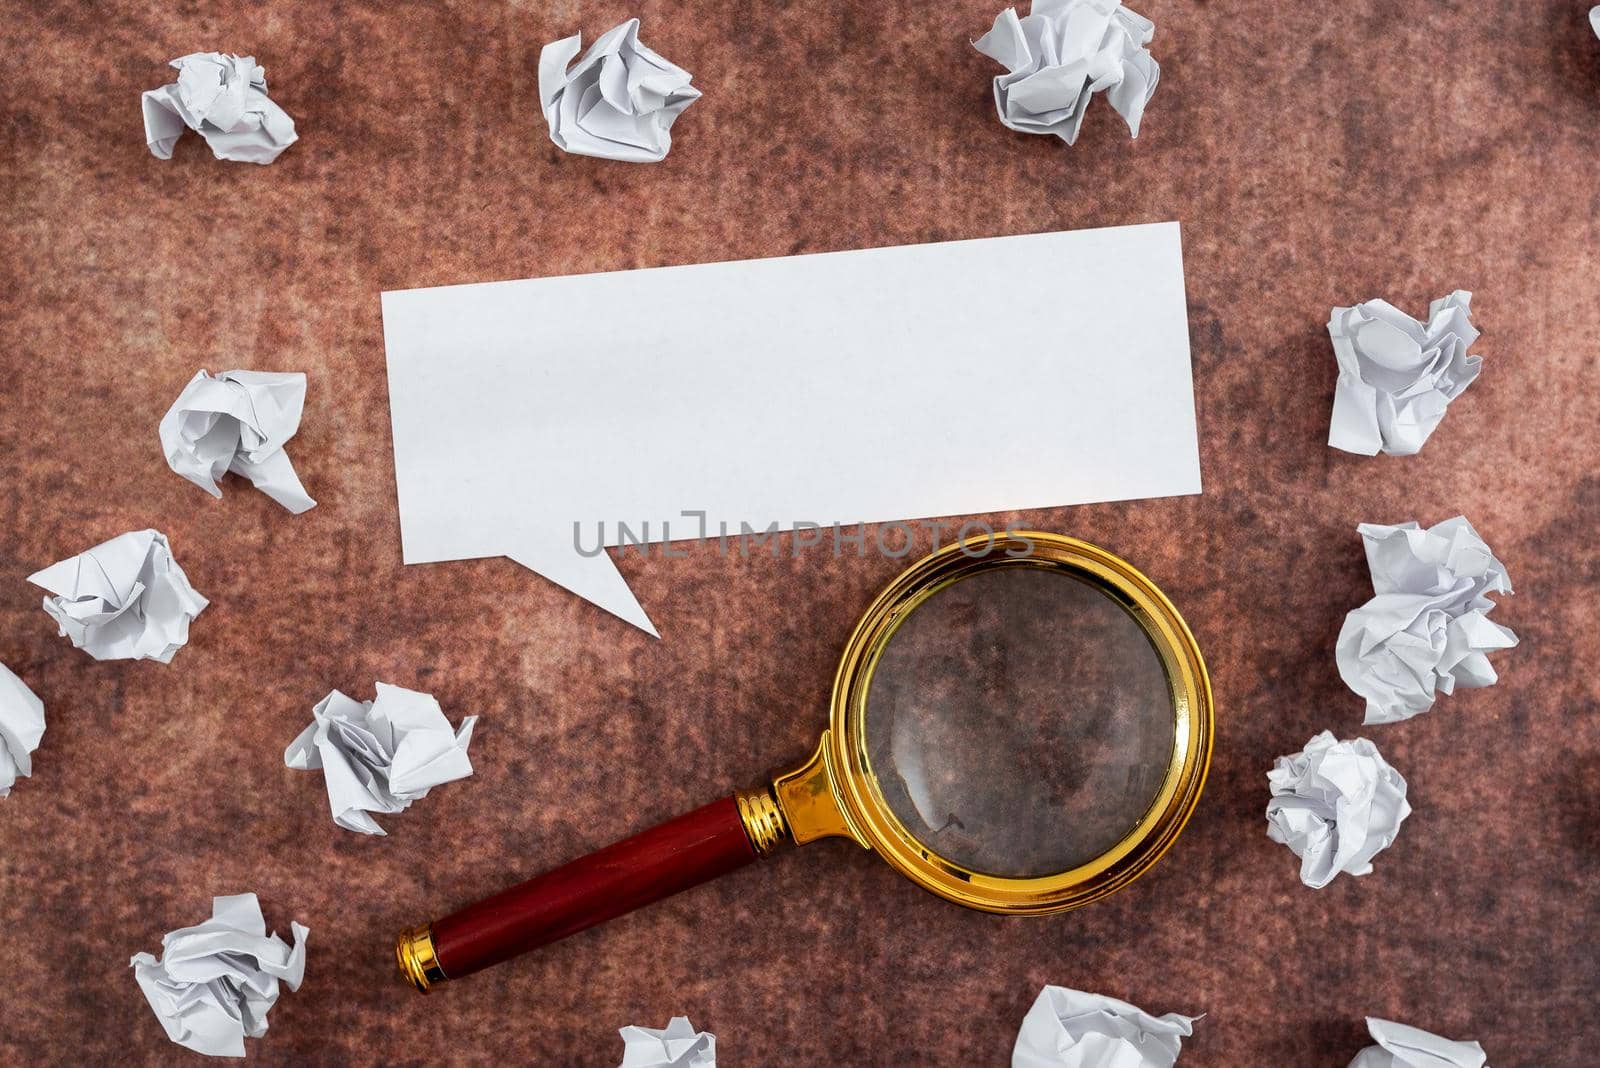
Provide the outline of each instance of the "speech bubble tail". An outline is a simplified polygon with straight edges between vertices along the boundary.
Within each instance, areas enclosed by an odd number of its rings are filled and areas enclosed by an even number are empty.
[[[568,545],[559,545],[551,550],[532,548],[504,554],[513,561],[657,638],[659,634],[620,573],[612,557],[603,551],[593,556],[585,556]]]

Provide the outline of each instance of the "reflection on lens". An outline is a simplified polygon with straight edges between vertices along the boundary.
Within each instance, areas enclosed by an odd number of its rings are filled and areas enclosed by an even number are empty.
[[[923,846],[969,870],[1002,877],[1027,878],[1058,874],[1097,858],[1123,838],[1146,813],[1162,787],[1175,744],[1175,720],[1170,688],[1160,656],[1142,626],[1124,606],[1094,584],[1061,571],[1022,566],[1003,566],[975,573],[931,595],[897,627],[873,670],[867,695],[865,743],[871,770],[891,812]]]

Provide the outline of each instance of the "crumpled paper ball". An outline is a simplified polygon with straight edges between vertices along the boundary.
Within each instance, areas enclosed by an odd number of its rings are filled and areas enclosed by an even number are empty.
[[[576,65],[567,68],[581,48],[581,33],[544,46],[539,59],[539,93],[552,141],[566,152],[628,162],[656,162],[664,159],[671,147],[671,128],[679,115],[702,94],[690,84],[690,75],[638,41],[639,19],[634,17],[603,34]]]
[[[210,602],[194,590],[172,555],[165,535],[149,529],[126,533],[31,575],[28,580],[53,594],[43,600],[44,610],[58,623],[61,633],[96,659],[150,659],[169,664],[176,651],[188,642],[189,624]]]
[[[458,730],[453,729],[433,696],[379,682],[375,701],[358,702],[335,690],[313,708],[313,722],[284,751],[286,767],[304,770],[322,769],[333,817],[342,828],[382,836],[385,832],[367,813],[399,813],[439,784],[468,777],[473,771],[467,750],[477,716],[465,716]]]
[[[244,1037],[260,1038],[268,1029],[267,1013],[278,999],[280,979],[296,991],[303,980],[308,927],[292,922],[293,947],[274,934],[269,936],[255,893],[214,897],[212,918],[194,927],[173,931],[163,938],[160,960],[145,952],[134,955],[130,961],[141,989],[172,1042],[209,1056],[245,1057]]]
[[[715,1068],[715,1037],[712,1033],[696,1031],[685,1016],[673,1017],[666,1028],[660,1030],[629,1025],[619,1030],[624,1043],[624,1053],[620,1068]]]
[[[177,82],[143,93],[142,106],[147,142],[153,155],[168,160],[185,127],[201,134],[217,159],[268,164],[297,139],[293,120],[268,96],[264,69],[251,57],[211,52],[189,54],[170,62],[179,72]]]
[[[1486,1068],[1486,1054],[1479,1043],[1452,1041],[1420,1029],[1369,1016],[1366,1020],[1371,1036],[1377,1044],[1360,1051],[1347,1068]]]
[[[1329,884],[1341,871],[1358,877],[1372,872],[1371,859],[1395,841],[1400,825],[1410,814],[1404,778],[1382,758],[1376,746],[1364,738],[1341,742],[1325,730],[1312,738],[1302,752],[1278,758],[1268,776],[1272,796],[1266,810],[1269,838],[1286,845],[1301,859],[1300,879],[1308,886],[1319,889]]]
[[[1347,615],[1335,648],[1339,675],[1352,690],[1366,699],[1365,724],[1400,722],[1432,708],[1437,692],[1453,693],[1456,687],[1485,687],[1498,680],[1487,653],[1517,645],[1516,634],[1486,618],[1496,604],[1486,594],[1512,592],[1506,569],[1463,516],[1459,516],[1424,530],[1414,522],[1392,525],[1363,524],[1358,529],[1364,540],[1376,596]]]
[[[1075,142],[1092,94],[1103,90],[1136,139],[1145,107],[1158,85],[1160,68],[1146,47],[1154,35],[1154,23],[1112,0],[1033,0],[1028,17],[1020,19],[1013,8],[1004,10],[989,31],[973,46],[1008,69],[993,79],[997,115],[1005,126],[1021,133],[1056,135],[1069,145]]]
[[[1328,442],[1331,447],[1358,454],[1411,455],[1417,453],[1445,416],[1446,409],[1479,375],[1483,358],[1468,353],[1480,334],[1470,323],[1470,292],[1459,290],[1431,303],[1427,323],[1421,323],[1382,300],[1372,300],[1354,307],[1333,309],[1328,328],[1339,369]]]
[[[185,387],[161,421],[158,432],[170,468],[219,499],[222,494],[217,482],[228,470],[239,474],[292,513],[299,514],[316,505],[303,487],[283,446],[298,430],[305,399],[306,379],[305,374],[231,370],[212,378],[203,368]]]
[[[7,797],[17,778],[31,776],[32,770],[30,753],[37,749],[46,728],[43,703],[19,677],[4,665],[0,663],[0,798]]]
[[[1171,1012],[1157,1018],[1126,1002],[1109,997],[1057,986],[1045,986],[1023,1020],[1012,1055],[1012,1068],[1172,1068],[1180,1053],[1181,1039],[1191,1035],[1194,1018]]]

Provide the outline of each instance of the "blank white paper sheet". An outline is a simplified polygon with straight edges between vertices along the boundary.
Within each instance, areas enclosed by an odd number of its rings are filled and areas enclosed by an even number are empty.
[[[652,634],[655,630],[606,553],[592,554],[601,523],[607,545],[620,544],[619,523],[656,541],[695,538],[703,511],[708,530],[884,522],[1197,493],[1200,477],[1179,225],[1167,223],[388,292],[382,301],[404,562],[415,563],[505,555]],[[809,552],[833,551],[828,537]]]

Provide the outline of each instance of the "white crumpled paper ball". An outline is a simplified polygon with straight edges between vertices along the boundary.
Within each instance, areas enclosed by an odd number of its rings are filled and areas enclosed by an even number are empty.
[[[1394,525],[1362,524],[1358,529],[1364,541],[1376,596],[1348,614],[1336,644],[1336,660],[1342,681],[1366,700],[1365,724],[1401,722],[1432,708],[1437,692],[1453,693],[1456,687],[1485,687],[1498,680],[1487,653],[1516,646],[1516,634],[1486,618],[1496,604],[1487,594],[1512,592],[1506,569],[1464,517],[1459,516],[1424,530],[1413,522]]]
[[[656,1029],[630,1025],[619,1029],[624,1045],[623,1059],[619,1068],[715,1068],[715,1036],[709,1032],[696,1031],[686,1016],[672,1017],[665,1029]]]
[[[23,681],[4,664],[0,664],[0,798],[7,797],[17,778],[32,775],[31,753],[38,748],[46,728],[43,703]]]
[[[1468,352],[1480,335],[1470,322],[1470,292],[1459,290],[1431,303],[1427,323],[1420,322],[1382,300],[1371,300],[1353,307],[1334,308],[1328,326],[1339,370],[1328,441],[1333,448],[1360,454],[1411,455],[1417,453],[1445,416],[1446,408],[1478,377],[1483,359]]]
[[[292,513],[299,514],[315,506],[300,480],[284,447],[298,430],[306,394],[306,375],[296,372],[225,371],[213,378],[203,368],[190,380],[161,421],[158,432],[169,467],[216,498],[222,495],[217,483],[229,470],[239,474]]]
[[[1055,135],[1070,145],[1076,141],[1091,96],[1103,90],[1136,139],[1145,107],[1157,87],[1160,68],[1146,47],[1154,33],[1154,23],[1112,0],[1034,0],[1028,16],[1020,19],[1013,8],[999,14],[991,30],[973,44],[979,51],[1007,67],[1007,73],[994,77],[993,88],[998,116],[1006,127],[1022,133]]]
[[[1357,876],[1372,872],[1371,859],[1395,840],[1401,823],[1410,815],[1405,779],[1382,758],[1376,746],[1364,738],[1341,742],[1326,730],[1313,737],[1302,752],[1278,758],[1268,776],[1272,796],[1267,807],[1268,835],[1274,841],[1287,845],[1302,860],[1300,878],[1309,887],[1321,889],[1342,872]]]
[[[566,152],[628,162],[656,162],[664,159],[671,147],[671,128],[679,115],[701,95],[690,83],[692,76],[638,41],[639,19],[631,19],[602,35],[575,66],[567,68],[581,48],[581,33],[544,46],[539,59],[539,89],[541,105],[552,141]]]
[[[98,660],[123,659],[152,659],[166,664],[188,640],[189,625],[210,603],[193,589],[171,552],[165,535],[149,529],[126,533],[31,575],[27,580],[52,594],[43,601],[44,610],[57,622],[61,633]]]
[[[301,770],[322,769],[332,815],[340,827],[380,837],[386,833],[368,813],[397,813],[428,794],[432,787],[471,776],[473,769],[467,752],[477,716],[463,717],[459,729],[452,728],[436,699],[429,694],[378,682],[376,700],[362,703],[334,690],[313,708],[313,722],[284,750],[285,766]]]
[[[197,926],[173,931],[163,937],[161,959],[142,952],[130,958],[139,985],[171,1041],[209,1056],[245,1057],[244,1037],[260,1038],[268,1029],[267,1013],[278,1000],[280,979],[296,991],[303,980],[308,927],[292,922],[293,947],[274,934],[269,936],[255,893],[214,897],[212,917]]]
[[[1012,1068],[1172,1068],[1180,1053],[1181,1039],[1191,1035],[1194,1018],[1172,1012],[1156,1018],[1129,1003],[1101,995],[1057,986],[1045,986],[1024,1018],[1012,1054]]]
[[[1369,1016],[1366,1020],[1371,1036],[1377,1044],[1360,1051],[1347,1068],[1486,1068],[1486,1053],[1477,1042],[1453,1041],[1420,1029]]]
[[[202,135],[217,159],[268,164],[298,138],[293,121],[268,95],[264,69],[251,57],[211,52],[186,55],[170,62],[179,72],[177,82],[143,93],[142,106],[147,142],[152,154],[163,160],[171,158],[176,143],[186,127]]]

